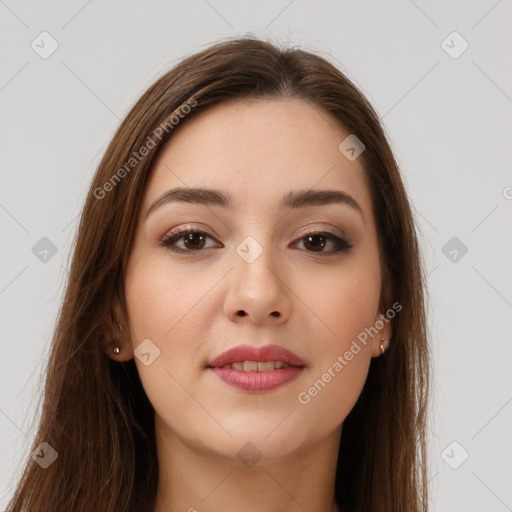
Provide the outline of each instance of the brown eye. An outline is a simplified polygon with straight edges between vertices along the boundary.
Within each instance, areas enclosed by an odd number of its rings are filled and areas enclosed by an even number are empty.
[[[204,232],[196,230],[186,229],[173,234],[165,238],[160,241],[161,245],[165,246],[170,250],[175,252],[182,253],[191,254],[195,252],[201,252],[201,250],[205,248],[206,239],[213,239],[211,236]],[[182,242],[182,247],[177,246],[177,242]]]
[[[305,242],[304,243],[305,247],[309,249],[311,248],[314,252],[321,252],[323,248],[327,245],[326,237],[322,235],[310,235],[304,238]]]
[[[197,232],[193,232],[183,237],[185,247],[188,249],[203,249],[205,242],[205,238],[203,234]]]
[[[303,237],[299,241],[303,243],[308,252],[311,252],[328,255],[344,251],[347,251],[353,247],[343,238],[341,238],[329,232],[313,232],[311,233],[302,233]],[[334,249],[325,251],[324,249],[330,241],[334,245]]]

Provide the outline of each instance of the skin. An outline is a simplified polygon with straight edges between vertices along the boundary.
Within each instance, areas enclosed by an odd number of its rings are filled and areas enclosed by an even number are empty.
[[[307,391],[350,346],[360,333],[379,320],[382,273],[372,201],[360,158],[350,162],[337,148],[348,134],[331,115],[300,100],[227,101],[193,117],[180,128],[159,154],[143,195],[143,204],[124,282],[129,318],[122,318],[118,304],[114,307],[125,328],[117,335],[121,353],[115,356],[109,347],[106,354],[118,361],[130,360],[141,341],[149,338],[161,352],[148,367],[134,357],[142,384],[155,410],[157,450],[160,472],[155,512],[243,510],[248,511],[338,511],[334,498],[334,479],[342,423],[356,402],[366,380],[371,358],[380,356],[381,335],[387,340],[392,336],[389,321],[360,351],[307,405],[298,402],[298,393]],[[207,362],[224,351],[242,343],[261,345],[273,343],[291,350],[307,363],[299,378],[275,390],[257,395],[230,387],[205,367]],[[181,203],[167,203],[145,217],[149,206],[166,190],[180,186],[214,188],[233,194],[237,209],[234,213],[220,207]],[[363,215],[345,204],[332,204],[287,211],[277,210],[281,197],[292,190],[333,189],[349,193],[361,207]],[[196,251],[190,256],[174,253],[158,243],[171,229],[182,226],[206,231],[209,236],[199,250],[182,238],[175,243],[183,250]],[[344,235],[353,248],[333,254],[333,240],[322,250],[308,243],[298,229],[328,230],[337,236]],[[250,265],[234,250],[249,235],[256,239],[264,252]],[[250,441],[262,456],[252,468],[243,464],[236,453]]]

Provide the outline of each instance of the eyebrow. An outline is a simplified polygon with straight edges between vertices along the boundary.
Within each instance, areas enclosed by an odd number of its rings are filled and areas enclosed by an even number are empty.
[[[202,205],[207,205],[218,206],[233,211],[236,207],[232,196],[228,193],[219,190],[200,188],[189,188],[179,187],[168,190],[156,199],[149,208],[146,214],[146,218],[155,210],[165,204],[173,202],[184,202]],[[331,204],[344,204],[359,212],[364,220],[364,214],[361,207],[354,198],[345,192],[338,190],[298,190],[287,193],[283,197],[280,204],[280,209],[294,209]]]

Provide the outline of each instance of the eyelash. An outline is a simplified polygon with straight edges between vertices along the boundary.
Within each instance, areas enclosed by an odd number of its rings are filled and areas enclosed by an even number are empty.
[[[214,239],[209,234],[203,231],[192,229],[182,229],[182,230],[165,237],[159,241],[162,246],[173,252],[190,256],[196,253],[202,252],[205,249],[191,250],[182,249],[172,245],[172,244],[181,239],[188,234],[199,234]],[[310,236],[321,236],[335,242],[335,250],[317,252],[317,254],[321,254],[328,256],[343,252],[349,251],[353,246],[343,238],[341,238],[328,231],[301,231],[301,238],[297,241],[301,241]],[[315,251],[305,251],[314,254],[316,254]]]

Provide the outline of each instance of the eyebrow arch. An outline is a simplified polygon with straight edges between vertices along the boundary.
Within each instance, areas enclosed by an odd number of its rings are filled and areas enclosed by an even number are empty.
[[[235,206],[233,198],[230,194],[219,190],[200,188],[189,188],[179,187],[168,190],[164,193],[153,202],[146,213],[147,218],[152,212],[164,204],[172,202],[185,202],[203,205],[209,205],[218,206],[230,210],[234,210]],[[364,214],[362,208],[352,196],[340,190],[298,190],[287,193],[283,197],[280,204],[280,209],[295,209],[313,206],[325,205],[334,203],[346,205],[359,212],[364,220]]]

